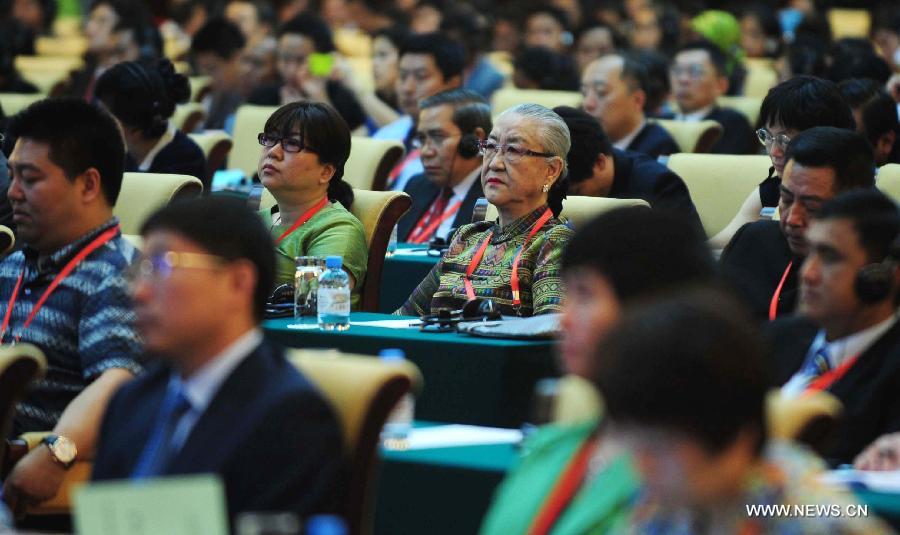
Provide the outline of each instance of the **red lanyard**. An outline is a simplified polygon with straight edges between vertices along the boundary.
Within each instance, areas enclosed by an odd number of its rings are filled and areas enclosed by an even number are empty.
[[[856,355],[847,360],[839,367],[832,369],[813,380],[807,387],[805,393],[810,393],[813,391],[825,390],[845,375],[855,363],[859,355]]]
[[[427,225],[427,227],[422,227],[423,220],[420,221],[410,234],[407,240],[410,243],[423,243],[429,240],[440,225],[449,218],[455,216],[463,201],[457,201],[443,212],[441,216]]]
[[[581,446],[556,483],[546,501],[534,519],[528,531],[528,535],[547,535],[555,523],[572,500],[584,481],[592,454],[598,443],[598,437],[591,437]]]
[[[776,320],[778,306],[783,286],[790,272],[793,261],[790,261],[787,266],[779,283],[771,299],[769,310],[769,320],[772,321]]]
[[[35,304],[31,312],[24,323],[19,333],[15,338],[13,344],[17,343],[24,332],[52,293],[58,286],[88,255],[108,242],[116,236],[120,228],[118,224],[99,235],[87,245],[64,266]],[[24,265],[8,303],[7,308],[0,331],[0,342],[4,338],[11,319],[11,314],[17,299],[20,288],[23,282],[25,270]]]
[[[293,225],[280,236],[276,241],[276,245],[279,244],[288,236],[314,216],[325,206],[328,200],[326,196],[314,206],[308,210],[299,218],[295,221]]]
[[[521,305],[519,288],[518,267],[523,251],[534,236],[552,216],[552,212],[548,207],[533,226],[525,241],[518,251],[513,262],[511,278],[511,286],[513,298],[513,307],[517,308]],[[471,281],[472,274],[480,263],[487,247],[492,237],[493,232],[489,232],[474,256],[467,268],[464,283],[467,296],[470,300],[475,299],[476,297]]]

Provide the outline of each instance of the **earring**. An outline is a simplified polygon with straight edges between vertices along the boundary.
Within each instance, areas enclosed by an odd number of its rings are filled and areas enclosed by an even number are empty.
[[[545,194],[546,193],[550,190],[550,184],[544,184],[542,188],[542,190]]]

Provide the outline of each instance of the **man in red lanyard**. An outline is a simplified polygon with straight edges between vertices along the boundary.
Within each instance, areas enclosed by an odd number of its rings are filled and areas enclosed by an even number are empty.
[[[411,177],[423,171],[419,150],[412,147],[412,139],[416,132],[415,123],[418,119],[419,101],[444,90],[460,87],[465,63],[465,53],[462,45],[444,34],[434,32],[413,35],[404,40],[400,51],[399,74],[396,84],[399,106],[405,115],[381,128],[371,136],[376,139],[390,139],[402,141],[407,149],[405,156],[392,170],[388,178],[388,188],[402,192]]]
[[[27,396],[17,405],[11,436],[33,431],[52,431],[52,435],[18,462],[3,486],[6,500],[35,503],[53,497],[73,460],[91,460],[101,416],[112,391],[141,371],[141,342],[134,327],[135,318],[124,274],[137,252],[121,235],[117,219],[111,214],[123,180],[124,144],[115,120],[107,113],[79,99],[47,99],[34,104],[12,119],[5,149],[11,149],[8,162],[11,178],[8,194],[19,240],[25,247],[0,261],[0,335],[4,344],[18,342],[34,344],[43,350],[49,365],[46,376],[32,385]]]
[[[795,311],[799,268],[807,252],[806,235],[810,219],[820,208],[823,203],[841,192],[856,188],[870,188],[874,186],[874,161],[870,145],[861,135],[853,131],[831,127],[815,127],[802,132],[792,139],[786,151],[779,203],[780,221],[763,220],[746,224],[737,232],[720,257],[724,274],[735,290],[759,320],[772,319]]]
[[[775,375],[785,396],[801,396],[813,390],[827,390],[843,402],[844,412],[832,444],[824,451],[826,458],[837,464],[851,462],[858,453],[881,434],[900,430],[900,397],[896,394],[900,376],[900,327],[896,320],[900,253],[900,214],[895,203],[875,188],[844,193],[825,203],[807,231],[808,255],[799,270],[800,288],[798,316],[777,321],[771,325]]]
[[[425,172],[412,178],[404,190],[413,199],[411,208],[398,223],[398,239],[405,242],[426,243],[436,237],[449,239],[449,230],[471,222],[475,201],[483,195],[480,179],[481,159],[477,143],[485,138],[492,127],[490,107],[484,98],[471,90],[453,89],[422,99],[414,145],[420,149]]]

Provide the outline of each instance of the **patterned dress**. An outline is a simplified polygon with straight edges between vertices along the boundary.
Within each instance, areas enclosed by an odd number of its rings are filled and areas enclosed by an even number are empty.
[[[574,232],[557,218],[551,218],[525,246],[520,259],[518,270],[521,306],[518,310],[513,306],[511,277],[514,260],[532,228],[548,207],[544,206],[500,228],[496,222],[475,223],[461,227],[454,235],[447,252],[415,290],[396,314],[421,316],[443,309],[460,309],[468,300],[464,284],[467,269],[477,251],[489,233],[493,234],[481,260],[472,275],[472,285],[477,298],[493,300],[504,315],[528,316],[559,311],[562,294],[560,271],[562,252]]]

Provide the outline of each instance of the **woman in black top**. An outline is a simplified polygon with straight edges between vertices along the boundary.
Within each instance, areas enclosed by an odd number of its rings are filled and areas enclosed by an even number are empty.
[[[127,148],[126,171],[185,174],[197,177],[203,183],[205,192],[209,187],[205,157],[199,146],[176,128],[170,121],[177,104],[186,102],[191,94],[187,77],[175,72],[172,63],[164,58],[151,67],[135,62],[124,62],[107,69],[96,83],[95,96],[118,120],[122,126]]]

